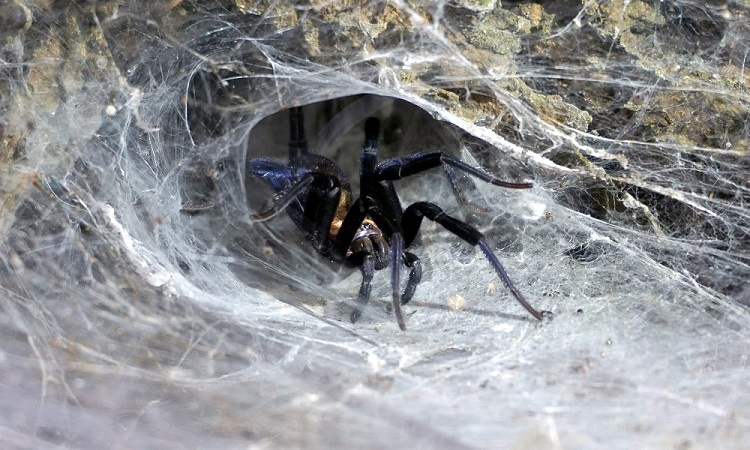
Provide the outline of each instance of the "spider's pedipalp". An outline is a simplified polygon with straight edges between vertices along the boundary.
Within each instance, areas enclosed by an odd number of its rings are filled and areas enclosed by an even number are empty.
[[[403,251],[403,264],[410,269],[407,285],[401,298],[402,305],[408,303],[414,295],[417,286],[421,280],[422,274],[422,267],[420,259],[411,252]]]
[[[350,320],[353,324],[360,318],[364,309],[369,302],[371,291],[371,284],[375,271],[375,258],[371,255],[365,255],[361,264],[362,281],[357,300],[357,304],[351,313]]]

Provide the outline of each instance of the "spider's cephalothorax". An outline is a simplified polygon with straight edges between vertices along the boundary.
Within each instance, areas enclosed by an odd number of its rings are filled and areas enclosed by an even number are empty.
[[[422,270],[420,260],[413,254],[405,250],[414,241],[424,216],[436,222],[466,242],[479,247],[494,269],[517,301],[535,318],[541,320],[542,315],[529,304],[515,287],[498,259],[480,232],[471,226],[444,213],[437,205],[427,202],[416,202],[403,210],[392,182],[433,168],[442,167],[454,187],[453,169],[459,170],[494,185],[519,189],[532,187],[530,183],[510,183],[499,180],[485,172],[439,151],[417,153],[403,158],[393,158],[378,163],[377,138],[379,131],[379,121],[373,118],[367,120],[365,126],[365,141],[360,158],[360,195],[355,200],[345,174],[335,163],[328,158],[308,152],[301,107],[290,109],[290,139],[288,164],[265,158],[250,159],[247,163],[247,171],[266,180],[277,193],[274,205],[268,210],[253,217],[257,221],[267,220],[285,210],[301,230],[306,234],[316,250],[323,255],[348,266],[360,268],[363,278],[358,297],[358,303],[351,315],[352,322],[356,321],[369,301],[372,279],[375,271],[391,266],[394,311],[400,328],[406,329],[400,307],[411,299],[421,278]],[[401,264],[409,269],[408,283],[402,295],[400,291]]]

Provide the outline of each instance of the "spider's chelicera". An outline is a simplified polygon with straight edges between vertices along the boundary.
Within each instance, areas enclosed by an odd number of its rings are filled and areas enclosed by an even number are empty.
[[[290,110],[290,129],[289,160],[286,164],[272,159],[256,158],[247,160],[247,171],[267,181],[278,194],[272,208],[252,217],[257,221],[269,220],[284,210],[308,237],[315,249],[323,256],[351,267],[359,267],[363,277],[356,306],[351,314],[351,321],[356,322],[369,301],[374,272],[390,266],[393,308],[400,328],[406,330],[400,306],[412,299],[423,272],[419,258],[406,250],[413,243],[424,217],[436,222],[461,239],[480,248],[490,264],[518,302],[535,318],[541,320],[543,316],[529,304],[515,286],[482,234],[473,227],[443,212],[441,208],[431,202],[417,202],[403,209],[392,182],[433,168],[442,167],[455,188],[454,170],[459,170],[486,182],[503,187],[521,189],[533,187],[530,183],[514,183],[502,181],[443,152],[433,151],[378,162],[379,120],[370,117],[365,124],[365,139],[360,158],[360,196],[355,199],[345,175],[335,162],[323,156],[309,152],[305,135],[302,108],[296,107]],[[400,291],[401,264],[410,270],[404,292]]]

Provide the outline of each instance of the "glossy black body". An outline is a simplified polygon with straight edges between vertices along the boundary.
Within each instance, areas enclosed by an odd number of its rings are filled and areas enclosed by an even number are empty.
[[[348,266],[361,268],[363,279],[358,298],[358,305],[351,314],[352,323],[359,318],[370,297],[370,283],[376,270],[391,266],[391,280],[393,292],[393,306],[400,328],[405,329],[400,307],[411,299],[421,278],[422,269],[419,258],[406,250],[414,241],[424,216],[436,222],[463,240],[481,249],[494,269],[520,304],[535,318],[541,319],[542,315],[529,305],[513,284],[481,233],[471,226],[446,214],[436,205],[426,202],[417,202],[403,209],[392,181],[414,175],[433,168],[442,167],[454,187],[453,169],[458,170],[495,185],[519,189],[532,187],[527,183],[510,183],[499,180],[442,152],[425,152],[378,162],[377,140],[379,132],[379,122],[372,117],[365,122],[365,141],[360,156],[360,190],[358,198],[354,198],[346,176],[336,163],[326,157],[309,152],[306,141],[302,109],[298,107],[290,109],[290,128],[289,159],[287,163],[265,158],[249,159],[246,168],[248,173],[266,180],[278,195],[272,208],[253,217],[258,221],[268,220],[285,210],[320,254]],[[402,264],[409,269],[408,283],[402,295],[400,291],[400,273]]]

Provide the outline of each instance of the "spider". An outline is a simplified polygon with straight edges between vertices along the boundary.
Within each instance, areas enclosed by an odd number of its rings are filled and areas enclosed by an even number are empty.
[[[248,172],[267,181],[277,194],[271,208],[253,216],[253,221],[267,221],[285,210],[321,255],[341,264],[361,270],[362,280],[356,304],[349,318],[354,323],[360,318],[370,299],[371,283],[375,272],[390,266],[393,310],[401,330],[407,329],[400,308],[412,298],[422,275],[422,266],[418,257],[407,250],[414,241],[424,217],[436,222],[459,238],[480,249],[513,296],[534,318],[541,320],[543,315],[531,306],[515,286],[482,234],[477,229],[447,214],[432,202],[416,202],[403,209],[392,182],[441,166],[454,186],[453,168],[491,184],[508,188],[523,189],[532,187],[531,183],[514,183],[502,181],[441,151],[428,151],[378,162],[378,139],[380,125],[378,119],[370,118],[365,121],[365,141],[360,156],[360,194],[354,199],[350,185],[343,171],[334,161],[309,151],[305,134],[302,107],[290,108],[289,163],[266,158],[249,159],[245,165]],[[404,292],[400,292],[401,264],[410,270]]]

